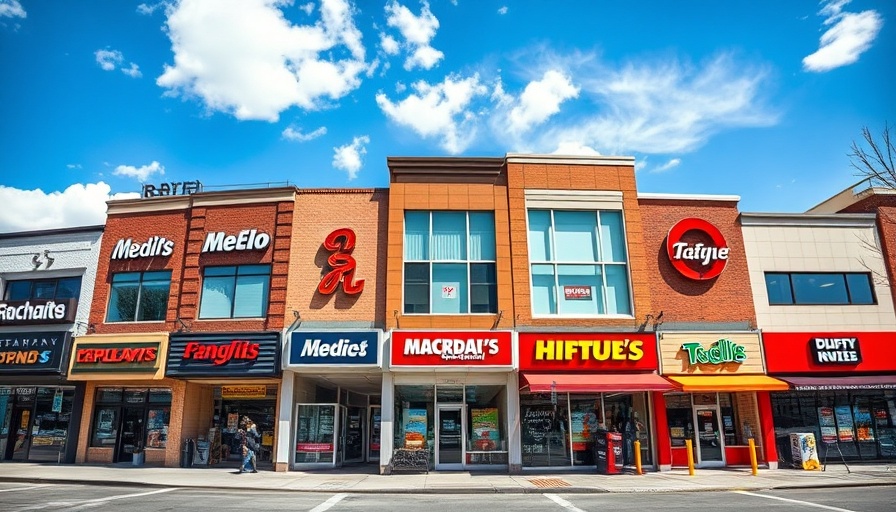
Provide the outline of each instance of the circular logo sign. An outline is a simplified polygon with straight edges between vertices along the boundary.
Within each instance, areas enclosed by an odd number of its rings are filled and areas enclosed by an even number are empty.
[[[705,220],[694,218],[686,218],[675,224],[670,230],[667,236],[666,247],[670,261],[675,269],[684,276],[696,280],[708,280],[717,277],[724,269],[727,263],[729,251],[726,241],[719,229]],[[701,242],[691,243],[683,240],[685,234],[694,231],[703,234],[702,238],[708,238],[709,244]]]

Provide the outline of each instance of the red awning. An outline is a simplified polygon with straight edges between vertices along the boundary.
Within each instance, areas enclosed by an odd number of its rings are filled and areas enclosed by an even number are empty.
[[[872,389],[896,389],[896,375],[886,375],[872,376],[869,375],[865,376],[818,377],[777,377],[791,385],[794,390],[802,391],[825,390]]]
[[[534,374],[526,373],[522,375],[531,392],[544,393],[555,391],[559,392],[586,393],[630,391],[669,391],[677,389],[675,385],[654,373],[599,373],[571,374]]]

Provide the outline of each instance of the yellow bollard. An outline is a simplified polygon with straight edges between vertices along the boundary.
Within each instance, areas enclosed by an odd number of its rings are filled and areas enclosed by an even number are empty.
[[[751,461],[752,475],[755,476],[758,474],[758,466],[757,461],[756,448],[755,443],[753,438],[749,438],[748,442],[749,446],[750,458]]]
[[[639,440],[635,440],[633,443],[634,454],[635,460],[635,464],[636,474],[641,475],[643,474],[642,468],[641,453],[641,444]]]
[[[689,476],[694,476],[695,473],[694,468],[694,461],[692,441],[693,440],[687,439],[685,441],[686,445],[688,466]]]

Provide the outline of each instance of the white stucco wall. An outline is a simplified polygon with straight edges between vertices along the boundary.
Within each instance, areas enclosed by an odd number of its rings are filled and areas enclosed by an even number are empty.
[[[857,214],[818,215],[814,214],[778,215],[768,214],[742,214],[744,238],[758,327],[767,331],[896,331],[896,317],[885,266],[880,253],[880,243],[873,215]],[[796,305],[770,306],[765,281],[765,272],[850,272],[871,273],[877,304],[832,306],[824,305]]]
[[[88,230],[75,231],[67,230],[54,230],[28,233],[21,236],[13,234],[0,237],[0,288],[5,292],[7,282],[12,280],[35,279],[82,276],[81,287],[75,324],[3,326],[2,330],[8,332],[63,329],[71,331],[76,335],[84,333],[87,325],[96,277],[98,257],[102,232],[101,228],[92,228]],[[32,262],[35,254],[39,255],[39,261],[43,262],[36,270]],[[47,268],[47,259],[43,255],[46,250],[53,260],[52,265]]]

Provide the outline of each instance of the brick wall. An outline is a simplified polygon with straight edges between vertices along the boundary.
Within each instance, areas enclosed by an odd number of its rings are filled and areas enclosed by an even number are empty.
[[[738,219],[739,214],[736,202],[711,201],[640,199],[639,203],[644,224],[643,240],[649,274],[650,290],[655,315],[662,310],[664,323],[681,322],[705,322],[709,323],[748,322],[755,327],[755,313],[742,232]],[[700,218],[711,223],[721,231],[730,249],[727,265],[719,277],[707,281],[692,280],[683,276],[671,265],[666,250],[666,237],[670,228],[679,221],[689,217]]]
[[[875,194],[844,209],[842,213],[876,213],[881,249],[881,254],[888,273],[887,277],[891,286],[890,287],[894,303],[896,303],[896,286],[892,286],[896,281],[896,196],[890,195]]]

